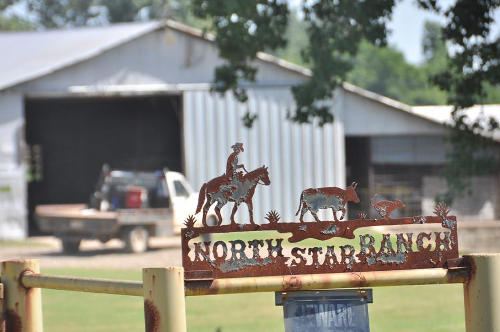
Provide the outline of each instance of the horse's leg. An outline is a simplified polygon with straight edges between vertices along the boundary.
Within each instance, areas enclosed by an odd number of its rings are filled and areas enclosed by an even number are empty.
[[[231,224],[233,225],[237,224],[236,223],[234,219],[234,217],[238,207],[238,205],[235,201],[234,204],[231,215],[230,220],[231,220]]]
[[[217,203],[216,207],[214,209],[216,214],[218,218],[218,221],[217,226],[220,226],[222,223],[222,215],[221,215],[219,203]]]
[[[203,212],[202,223],[204,227],[206,227],[208,226],[206,222],[206,217],[211,204],[209,199],[208,198],[203,208]]]
[[[253,204],[251,200],[250,200],[246,201],[246,202],[248,209],[250,218],[250,222],[252,225],[256,225],[255,224],[253,217]]]
[[[344,206],[343,208],[341,208],[342,213],[340,219],[341,221],[345,216],[346,210]]]

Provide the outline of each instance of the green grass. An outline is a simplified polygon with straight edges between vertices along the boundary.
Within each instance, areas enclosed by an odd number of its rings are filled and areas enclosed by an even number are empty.
[[[369,305],[371,331],[464,331],[464,315],[462,285],[431,285],[429,286],[407,286],[374,288],[374,303]],[[144,331],[143,305],[142,298],[124,296],[43,290],[44,330],[53,332],[64,331],[78,332],[83,331]],[[257,293],[253,294],[218,295],[195,297],[188,297],[186,301],[188,331],[194,331],[236,331],[284,331],[282,308],[274,306],[274,293]],[[74,269],[44,269],[45,273],[76,276],[109,278],[127,280],[141,280],[141,271]]]

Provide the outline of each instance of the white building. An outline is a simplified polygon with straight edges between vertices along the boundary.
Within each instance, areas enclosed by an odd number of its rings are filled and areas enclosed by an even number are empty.
[[[248,85],[249,101],[244,104],[237,103],[230,93],[221,96],[210,92],[215,66],[222,63],[211,37],[175,21],[121,24],[110,26],[39,32],[0,32],[0,129],[0,238],[22,238],[36,230],[28,215],[36,204],[85,202],[92,191],[102,163],[107,163],[116,168],[141,169],[160,169],[166,167],[184,172],[194,188],[199,188],[203,182],[224,172],[226,159],[234,142],[243,142],[246,148],[240,159],[249,170],[264,164],[270,167],[272,186],[259,188],[253,202],[257,221],[271,209],[277,210],[284,220],[294,220],[300,193],[305,187],[345,186],[347,180],[358,179],[361,199],[366,203],[375,190],[386,196],[406,199],[408,207],[403,213],[430,213],[435,192],[443,189],[435,177],[445,160],[445,138],[448,129],[442,123],[445,119],[430,117],[420,110],[348,84],[339,89],[330,105],[336,121],[323,127],[295,124],[287,120],[287,112],[294,109],[290,87],[308,80],[309,72],[305,69],[264,53],[259,54],[257,83]],[[478,179],[486,195],[473,203],[475,210],[459,209],[456,213],[474,218],[494,219],[499,217],[498,188],[491,179]],[[259,116],[251,130],[243,127],[241,118],[247,110]],[[39,166],[38,170],[28,167],[26,156],[31,156],[31,163]]]

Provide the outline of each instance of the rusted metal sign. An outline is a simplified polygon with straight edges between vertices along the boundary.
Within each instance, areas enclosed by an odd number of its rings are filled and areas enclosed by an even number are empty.
[[[298,221],[284,222],[276,211],[271,210],[261,224],[255,224],[253,219],[252,198],[257,184],[270,185],[269,173],[265,166],[244,174],[237,169],[246,169],[238,163],[237,155],[243,150],[243,145],[238,143],[233,146],[233,152],[228,159],[226,173],[204,184],[201,189],[196,214],[203,210],[201,227],[197,227],[196,219],[193,215],[187,219],[181,233],[184,271],[186,279],[268,276],[360,271],[367,271],[446,267],[449,259],[458,258],[456,217],[448,216],[449,210],[442,202],[436,207],[434,216],[419,216],[391,219],[390,215],[396,209],[405,205],[399,200],[370,202],[381,218],[368,219],[363,212],[358,219],[343,221],[347,202],[359,203],[355,181],[345,189],[334,187],[304,189],[299,198]],[[412,224],[440,224],[441,228],[435,231],[374,234],[360,232],[353,234],[357,229],[375,226],[408,225]],[[235,223],[234,217],[238,207],[243,201],[248,205],[250,224]],[[229,224],[223,224],[220,210],[228,202],[234,202]],[[214,204],[218,220],[217,225],[207,225],[206,218],[209,207]],[[332,209],[334,220],[321,221],[316,213],[321,209]],[[246,232],[244,239],[224,240],[219,233],[239,233]],[[276,235],[266,239],[259,235],[259,231],[276,231]],[[348,244],[336,245],[331,241],[335,238],[351,239]],[[303,218],[309,211],[316,221],[304,222]],[[213,241],[203,241],[200,236],[212,233]],[[307,239],[317,239],[311,244],[300,242]],[[340,218],[336,213],[341,212]]]

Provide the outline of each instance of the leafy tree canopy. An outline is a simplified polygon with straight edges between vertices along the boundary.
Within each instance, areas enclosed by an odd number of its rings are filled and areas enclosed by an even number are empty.
[[[215,70],[215,90],[222,92],[231,90],[240,101],[246,101],[247,95],[240,83],[244,81],[251,82],[256,80],[257,69],[253,64],[258,51],[262,50],[280,55],[310,68],[313,74],[307,82],[292,89],[297,106],[291,116],[292,120],[302,123],[318,118],[320,125],[333,121],[333,116],[322,101],[333,97],[333,91],[346,79],[363,87],[411,104],[439,104],[447,102],[455,106],[453,113],[455,128],[446,176],[452,191],[462,192],[465,184],[462,180],[485,169],[498,170],[498,156],[490,155],[491,141],[481,139],[478,134],[487,131],[497,130],[498,124],[492,120],[470,121],[463,109],[477,103],[498,102],[500,98],[500,44],[498,36],[491,37],[491,28],[494,21],[494,12],[500,4],[499,0],[455,0],[451,5],[445,0],[416,0],[416,6],[446,17],[446,24],[426,23],[423,43],[424,63],[419,66],[408,64],[397,50],[385,46],[388,32],[386,27],[399,0],[321,0],[303,1],[299,19],[285,0],[63,0],[24,0],[31,14],[37,18],[33,21],[15,16],[0,15],[0,30],[66,27],[171,17],[189,24],[205,28],[214,32],[221,57],[226,61]],[[7,8],[19,0],[0,0],[0,14]],[[248,113],[243,120],[250,125],[255,118]],[[462,167],[465,159],[471,167]]]
[[[301,52],[302,61],[311,69],[312,75],[306,83],[291,88],[297,105],[292,120],[299,122],[309,122],[318,117],[320,125],[333,121],[333,116],[321,101],[332,98],[334,90],[347,78],[369,89],[387,94],[396,98],[405,94],[407,102],[422,103],[447,100],[453,107],[454,131],[451,136],[452,148],[449,157],[449,166],[445,173],[449,186],[448,200],[463,192],[469,178],[481,169],[498,170],[499,160],[497,154],[490,154],[492,142],[481,139],[479,133],[499,129],[496,121],[469,121],[463,109],[488,100],[487,92],[499,95],[497,87],[500,82],[500,41],[498,36],[491,37],[491,29],[494,22],[494,12],[500,4],[499,0],[457,0],[445,9],[443,0],[417,0],[416,5],[426,10],[442,15],[447,19],[444,27],[431,23],[426,25],[426,35],[423,42],[426,75],[407,64],[399,53],[392,49],[376,49],[386,44],[387,27],[397,0],[368,1],[364,0],[315,0],[302,2],[302,10],[307,38],[306,46]],[[193,0],[196,16],[211,20],[221,57],[227,61],[216,69],[215,80],[218,91],[232,90],[240,101],[246,101],[246,91],[239,86],[240,81],[255,81],[256,69],[252,63],[260,49],[273,52],[287,43],[286,27],[290,19],[290,12],[286,2],[274,0]],[[426,77],[441,90],[437,89],[426,82]],[[453,52],[447,53],[447,45],[451,46]],[[368,66],[372,70],[363,72]],[[469,164],[463,168],[464,160]]]

